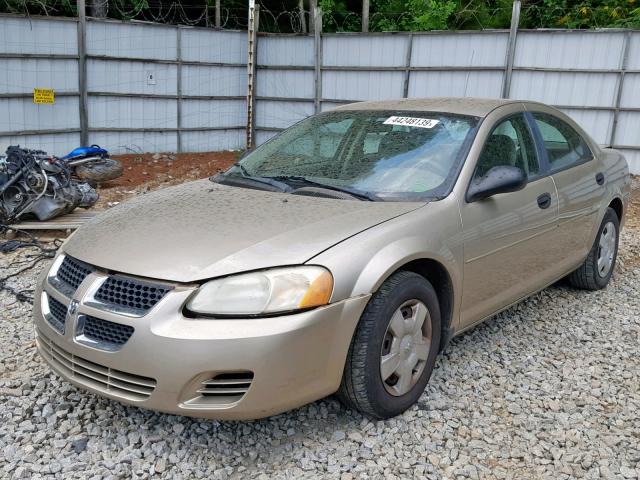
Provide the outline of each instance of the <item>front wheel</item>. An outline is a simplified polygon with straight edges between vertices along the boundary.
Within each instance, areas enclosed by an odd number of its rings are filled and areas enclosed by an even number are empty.
[[[434,367],[440,341],[441,322],[439,304],[434,288],[425,278],[413,272],[401,271],[391,276],[371,298],[360,320],[350,346],[338,396],[345,405],[376,418],[383,419],[400,414],[416,402],[424,390]]]
[[[619,220],[617,215],[612,208],[608,208],[605,214],[597,234],[596,239],[584,263],[577,269],[568,276],[569,283],[577,288],[589,290],[597,290],[606,287],[612,275],[614,269],[617,256],[619,236]]]

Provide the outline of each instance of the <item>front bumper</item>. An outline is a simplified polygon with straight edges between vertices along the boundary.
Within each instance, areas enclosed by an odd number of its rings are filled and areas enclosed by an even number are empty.
[[[348,348],[355,328],[369,297],[359,296],[299,314],[257,319],[193,319],[182,316],[182,306],[195,287],[176,288],[143,317],[133,318],[98,309],[83,302],[89,287],[83,283],[72,297],[78,302],[77,309],[67,314],[64,332],[60,333],[45,317],[50,297],[67,307],[72,300],[51,286],[44,275],[39,281],[34,308],[34,319],[38,350],[53,370],[71,383],[100,395],[129,404],[169,413],[216,419],[256,419],[279,413],[322,398],[338,390]],[[83,343],[78,332],[78,318],[84,314],[135,328],[129,340],[116,351],[110,351]],[[234,388],[233,377],[238,372],[246,382],[244,390],[235,388],[217,390],[215,396],[201,393],[204,385],[216,378]]]

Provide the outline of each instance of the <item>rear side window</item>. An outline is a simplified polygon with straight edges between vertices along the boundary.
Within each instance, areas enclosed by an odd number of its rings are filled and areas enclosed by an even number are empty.
[[[565,122],[554,116],[542,113],[532,113],[541,135],[548,156],[551,172],[558,171],[586,161],[590,160],[593,156],[586,143],[582,137],[570,126]]]

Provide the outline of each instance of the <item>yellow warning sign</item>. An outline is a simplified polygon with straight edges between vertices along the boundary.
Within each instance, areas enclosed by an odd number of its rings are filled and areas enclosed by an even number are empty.
[[[33,102],[36,104],[54,104],[55,100],[54,89],[48,89],[34,88],[33,93]]]

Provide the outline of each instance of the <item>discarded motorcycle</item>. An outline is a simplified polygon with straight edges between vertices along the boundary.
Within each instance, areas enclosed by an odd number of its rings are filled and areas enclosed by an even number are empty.
[[[110,158],[107,150],[97,145],[92,145],[89,147],[80,147],[75,149],[67,155],[60,158],[69,167],[73,168],[75,174],[79,179],[84,180],[93,185],[109,181],[122,176],[123,170],[122,164],[117,160]]]

